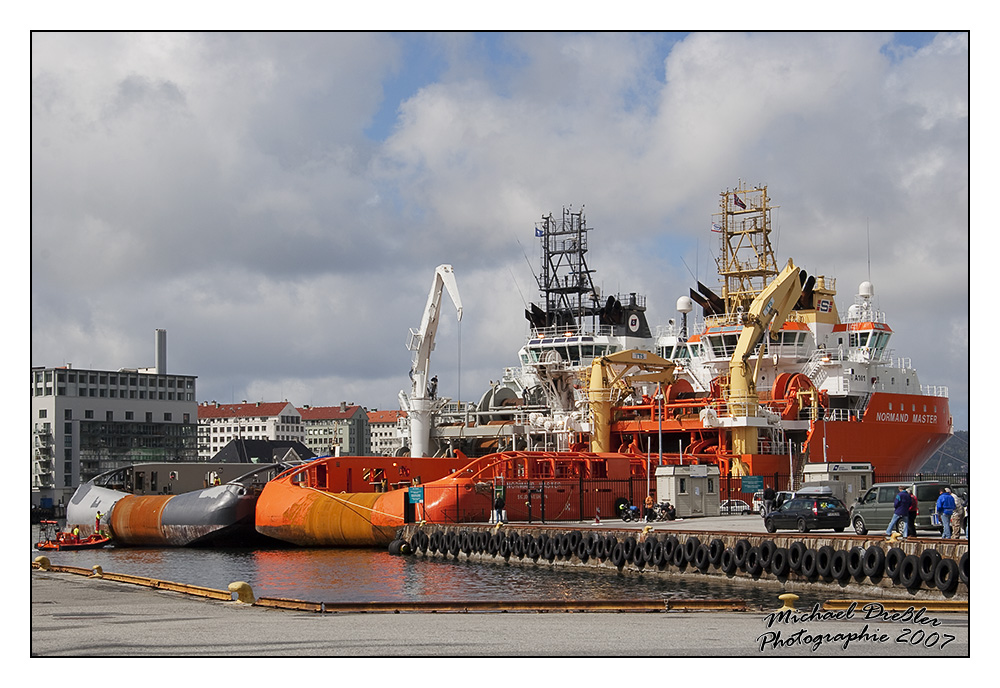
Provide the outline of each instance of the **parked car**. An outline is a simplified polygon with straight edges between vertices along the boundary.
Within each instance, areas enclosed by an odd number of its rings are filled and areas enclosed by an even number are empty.
[[[921,481],[917,482],[876,483],[851,506],[850,522],[857,534],[865,535],[871,530],[884,532],[891,520],[894,510],[894,501],[899,487],[903,486],[916,496],[918,504],[918,514],[915,525],[917,530],[931,530],[942,531],[941,527],[932,525],[931,516],[934,511],[934,506],[942,488],[949,487],[948,483],[936,481]],[[902,523],[897,523],[897,528],[901,533]]]
[[[736,499],[731,499],[720,502],[720,514],[750,514],[754,512],[751,505],[742,500]]]
[[[832,528],[835,532],[841,532],[851,523],[849,511],[845,504],[835,497],[824,496],[820,497],[795,497],[785,502],[765,517],[764,522],[766,530],[772,533],[779,529],[796,529],[803,533],[811,530]]]

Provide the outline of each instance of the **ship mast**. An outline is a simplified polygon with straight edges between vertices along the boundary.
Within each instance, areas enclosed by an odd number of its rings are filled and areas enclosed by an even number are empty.
[[[561,220],[556,220],[552,213],[547,214],[536,227],[536,235],[542,239],[542,270],[537,279],[539,289],[545,300],[546,326],[564,327],[574,331],[581,327],[584,318],[597,316],[600,308],[592,278],[593,271],[587,265],[585,255],[588,249],[587,235],[589,231],[583,211],[575,212],[563,207]]]
[[[713,228],[720,233],[721,254],[717,261],[718,272],[723,281],[722,294],[726,314],[732,314],[738,311],[746,312],[754,299],[778,274],[775,260],[769,237],[771,230],[771,208],[766,186],[746,187],[741,180],[736,189],[720,192],[720,212],[714,215]]]

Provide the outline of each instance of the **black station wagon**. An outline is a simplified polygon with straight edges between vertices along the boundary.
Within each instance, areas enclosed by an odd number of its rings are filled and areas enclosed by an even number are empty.
[[[764,520],[766,530],[772,533],[779,529],[796,529],[801,532],[818,529],[832,529],[837,532],[841,532],[851,523],[848,509],[838,498],[828,496],[796,497],[784,503],[777,509],[766,516]]]

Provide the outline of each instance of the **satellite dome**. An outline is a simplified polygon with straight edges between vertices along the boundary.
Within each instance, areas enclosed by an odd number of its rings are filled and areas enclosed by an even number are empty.
[[[685,313],[691,312],[693,309],[693,302],[691,298],[686,296],[682,296],[677,300],[676,305],[676,309],[678,312]]]
[[[863,297],[870,298],[874,295],[874,288],[871,282],[867,281],[863,281],[859,286],[858,295]]]

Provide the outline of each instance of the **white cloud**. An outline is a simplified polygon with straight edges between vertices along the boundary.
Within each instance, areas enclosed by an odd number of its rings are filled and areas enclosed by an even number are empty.
[[[694,283],[688,267],[713,286],[707,267],[717,248],[708,229],[720,191],[743,179],[768,183],[775,204],[779,261],[791,256],[810,272],[837,276],[842,310],[867,274],[869,232],[873,281],[894,330],[898,354],[910,357],[925,384],[948,384],[956,417],[967,417],[968,352],[943,352],[928,328],[961,329],[969,319],[956,309],[968,287],[968,38],[943,34],[919,49],[894,47],[890,33],[693,34],[673,45],[649,34],[392,35],[388,34],[34,34],[32,53],[32,364],[148,365],[153,328],[169,329],[171,370],[198,375],[200,399],[287,398],[295,403],[332,404],[345,400],[387,409],[408,382],[407,330],[417,326],[435,265],[453,263],[465,306],[462,327],[444,319],[433,364],[442,366],[443,393],[473,399],[514,360],[524,332],[523,305],[539,296],[525,257],[538,269],[532,226],[543,214],[585,204],[592,232],[589,259],[605,291],[644,291],[654,325],[673,316],[674,301]],[[382,102],[389,81],[406,72],[413,44],[440,60],[441,70],[404,88],[405,100]],[[370,140],[365,131],[384,112],[399,112],[386,140]]]

